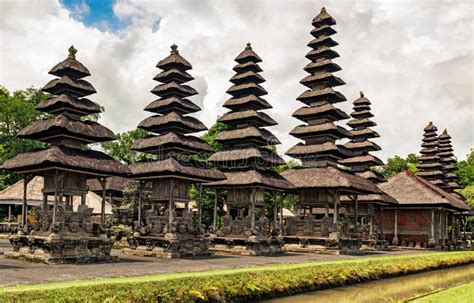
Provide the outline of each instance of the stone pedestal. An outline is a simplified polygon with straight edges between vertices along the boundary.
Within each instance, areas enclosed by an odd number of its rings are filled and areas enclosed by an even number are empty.
[[[98,237],[82,234],[73,234],[69,233],[57,234],[52,233],[48,236],[32,235],[13,235],[10,239],[13,249],[13,251],[5,253],[5,257],[50,264],[67,263],[84,263],[107,262],[114,262],[118,261],[118,257],[109,255],[113,244],[112,240],[105,237]]]

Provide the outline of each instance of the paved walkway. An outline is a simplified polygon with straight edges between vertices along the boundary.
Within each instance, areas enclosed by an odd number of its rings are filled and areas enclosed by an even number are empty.
[[[320,261],[349,259],[362,258],[358,256],[293,253],[288,253],[281,256],[270,257],[258,256],[239,256],[221,255],[206,259],[193,260],[189,259],[179,259],[167,260],[123,255],[120,251],[115,250],[111,253],[120,257],[120,263],[75,265],[48,265],[17,260],[7,259],[1,254],[0,259],[0,286],[19,284],[33,284],[51,282],[56,282],[104,277],[134,276],[176,272],[189,272],[228,268],[234,268],[261,265],[289,263],[298,263]],[[405,250],[379,253],[372,255],[373,256],[397,255],[415,252]],[[0,240],[0,252],[11,250],[8,240]]]

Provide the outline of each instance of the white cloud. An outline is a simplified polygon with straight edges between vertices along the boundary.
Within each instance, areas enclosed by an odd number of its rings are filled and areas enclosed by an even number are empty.
[[[335,61],[344,69],[337,75],[348,83],[340,89],[351,102],[362,89],[373,104],[374,120],[379,124],[375,128],[382,136],[377,142],[384,149],[378,154],[382,159],[397,154],[402,155],[419,151],[423,127],[431,120],[441,129],[447,128],[452,136],[456,155],[462,159],[473,144],[473,34],[472,2],[404,1],[251,1],[143,1],[119,0],[113,9],[119,18],[130,18],[131,25],[118,33],[104,32],[86,26],[72,18],[70,13],[54,1],[37,1],[1,1],[0,6],[0,83],[12,90],[31,86],[43,86],[51,77],[46,73],[53,65],[64,58],[71,43],[79,50],[78,57],[90,70],[93,75],[89,79],[99,93],[92,98],[106,107],[101,122],[117,132],[133,129],[147,114],[142,109],[155,98],[149,91],[157,84],[151,79],[158,71],[155,67],[156,63],[168,54],[171,43],[178,43],[181,54],[193,64],[192,74],[197,79],[191,83],[201,94],[194,99],[204,110],[196,115],[209,127],[213,124],[217,116],[226,111],[220,106],[229,97],[224,93],[231,84],[227,81],[233,74],[234,58],[250,40],[254,49],[263,59],[264,76],[267,81],[264,86],[270,94],[266,98],[275,108],[268,112],[281,124],[273,129],[283,143],[278,149],[281,154],[298,141],[287,134],[299,122],[289,116],[301,104],[294,99],[305,89],[299,82],[306,74],[303,69],[308,60],[303,57],[309,49],[305,46],[310,40],[311,20],[324,5],[338,22],[336,39],[340,44],[336,49],[342,56]],[[340,106],[350,113],[350,101]],[[155,30],[158,18],[161,26]]]

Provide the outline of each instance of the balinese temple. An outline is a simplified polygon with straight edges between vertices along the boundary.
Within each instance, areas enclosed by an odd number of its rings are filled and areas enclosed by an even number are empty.
[[[455,247],[461,238],[461,228],[458,216],[455,215],[469,210],[468,205],[463,201],[423,178],[419,176],[406,171],[403,171],[389,178],[386,182],[379,184],[380,189],[397,200],[398,205],[391,206],[385,210],[384,228],[384,232],[388,240],[395,245],[415,248],[438,247],[442,248],[449,247]]]
[[[218,122],[226,124],[229,128],[217,136],[216,141],[223,145],[223,150],[212,155],[209,160],[224,172],[226,180],[210,183],[206,185],[219,191],[225,191],[227,197],[225,203],[227,210],[222,228],[216,231],[212,238],[214,250],[240,254],[267,255],[281,253],[282,241],[276,237],[271,237],[270,223],[265,212],[265,193],[269,192],[273,194],[291,189],[292,185],[278,174],[272,171],[273,167],[284,165],[284,160],[271,148],[281,142],[269,131],[265,127],[277,125],[273,119],[262,111],[272,107],[263,97],[267,92],[260,84],[266,80],[259,74],[262,70],[258,64],[262,60],[253,50],[250,44],[235,59],[237,63],[233,69],[236,73],[230,80],[233,84],[226,92],[232,96],[223,106],[230,110],[219,118]]]
[[[310,251],[330,248],[340,252],[357,252],[361,244],[357,237],[355,229],[346,216],[341,216],[340,211],[341,206],[340,199],[341,195],[353,195],[375,193],[381,192],[372,182],[351,172],[341,170],[338,166],[338,161],[354,156],[350,150],[343,146],[336,144],[338,140],[352,137],[351,133],[343,127],[336,125],[337,121],[350,118],[345,112],[334,105],[347,100],[342,94],[333,88],[345,84],[344,81],[333,75],[342,68],[331,60],[340,56],[331,48],[339,44],[331,38],[337,32],[331,27],[337,23],[324,9],[311,21],[314,28],[310,34],[315,38],[307,44],[312,50],[307,53],[306,57],[311,61],[304,69],[310,74],[300,82],[308,88],[296,99],[306,105],[293,112],[293,116],[305,123],[294,128],[289,134],[304,141],[290,148],[286,154],[302,161],[302,167],[285,170],[281,175],[295,185],[298,199],[299,214],[292,220],[288,220],[284,230],[286,247],[289,249]]]
[[[438,141],[437,128],[432,122],[428,122],[430,123],[424,128],[424,132],[422,142],[422,148],[420,152],[421,156],[418,158],[420,163],[416,166],[418,170],[417,175],[429,181],[436,186],[443,187],[444,185],[442,178],[443,178],[443,170],[442,172],[443,165],[441,164],[438,147]]]
[[[13,244],[13,252],[4,253],[9,257],[49,263],[110,261],[117,259],[110,255],[113,241],[105,236],[105,229],[102,224],[95,224],[91,221],[92,209],[86,205],[86,196],[88,191],[87,180],[98,177],[103,184],[107,176],[124,175],[130,172],[127,167],[104,153],[87,148],[87,144],[102,142],[116,139],[112,131],[96,122],[87,119],[87,115],[101,113],[98,105],[85,97],[97,92],[90,83],[82,79],[90,75],[88,69],[76,59],[76,50],[71,45],[67,58],[53,67],[49,73],[57,77],[46,84],[42,90],[53,95],[53,97],[38,104],[37,110],[51,115],[51,118],[38,121],[20,131],[19,137],[44,142],[47,147],[21,154],[4,162],[0,169],[11,170],[24,176],[25,196],[23,203],[23,225],[21,231],[9,241]],[[26,186],[33,176],[44,176],[42,212],[38,213],[36,223],[31,225],[26,222]],[[81,197],[81,205],[74,211],[72,202],[75,197]],[[105,195],[102,199],[101,223],[104,223],[105,213]],[[50,196],[54,197],[53,209],[48,208],[48,200]]]
[[[459,178],[454,171],[456,170],[456,165],[455,167],[456,159],[454,158],[453,149],[451,143],[451,138],[445,129],[442,134],[438,138],[438,156],[442,165],[441,170],[443,173],[441,179],[444,183],[440,186],[446,191],[458,195],[455,191],[456,189],[460,189],[461,187],[457,182]]]
[[[208,153],[212,152],[212,147],[199,138],[189,134],[206,130],[206,126],[196,118],[188,115],[200,111],[199,107],[187,98],[198,93],[195,89],[185,84],[194,79],[188,72],[192,67],[190,63],[180,55],[176,45],[172,45],[170,55],[158,62],[157,67],[161,70],[153,79],[161,83],[153,88],[151,92],[160,98],[147,105],[145,110],[154,114],[141,122],[138,127],[156,135],[137,140],[132,147],[133,150],[152,154],[155,159],[141,162],[130,165],[133,179],[140,181],[139,192],[140,192],[138,218],[135,235],[129,239],[129,249],[123,250],[129,254],[167,258],[173,258],[203,256],[209,256],[209,241],[204,235],[204,227],[199,224],[193,224],[193,215],[189,207],[190,199],[188,193],[191,186],[195,185],[199,187],[203,183],[225,179],[224,175],[217,169],[209,168],[202,162],[198,161],[198,154]],[[142,189],[147,182],[152,184],[151,197],[151,208],[144,212],[145,208],[141,204]],[[185,207],[181,212],[177,210],[176,203],[184,203]]]
[[[340,164],[350,168],[352,172],[377,184],[385,181],[384,177],[373,168],[384,164],[378,157],[371,155],[371,152],[375,152],[381,150],[379,145],[370,140],[381,136],[371,128],[377,125],[371,119],[373,115],[370,108],[371,102],[360,91],[360,97],[353,102],[353,112],[349,115],[353,118],[347,124],[351,129],[352,139],[344,145],[353,153],[353,156],[339,161]],[[396,200],[386,194],[373,194],[353,196],[342,196],[341,200],[345,206],[348,215],[358,227],[358,233],[364,244],[372,247],[385,248],[388,244],[385,240],[383,234],[383,210],[384,206],[396,204]],[[374,219],[375,215],[378,224],[374,227]]]

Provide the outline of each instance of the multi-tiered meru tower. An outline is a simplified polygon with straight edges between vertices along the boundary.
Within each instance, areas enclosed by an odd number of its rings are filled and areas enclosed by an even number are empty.
[[[428,122],[430,123],[424,128],[424,132],[422,142],[422,149],[420,152],[421,156],[418,158],[420,163],[417,166],[418,170],[417,175],[429,181],[433,184],[440,187],[444,186],[442,179],[443,175],[442,168],[443,165],[441,164],[440,159],[438,147],[438,143],[437,128],[432,122]]]
[[[249,254],[273,254],[281,252],[282,243],[279,239],[270,236],[269,221],[265,213],[265,192],[275,193],[290,189],[292,185],[277,173],[273,172],[271,168],[285,164],[283,160],[272,148],[281,142],[269,131],[263,128],[277,124],[271,117],[261,111],[272,107],[263,97],[267,92],[260,84],[266,80],[258,73],[262,71],[258,64],[262,60],[253,50],[249,43],[246,47],[234,60],[238,63],[233,69],[236,73],[230,80],[233,84],[227,91],[232,97],[223,104],[229,111],[217,120],[227,125],[228,129],[219,134],[215,140],[223,144],[223,150],[212,155],[209,160],[220,168],[226,175],[226,180],[211,183],[207,185],[213,188],[226,191],[227,195],[226,203],[227,213],[224,219],[224,225],[222,229],[218,230],[213,238],[214,249],[236,253]]]
[[[314,38],[308,45],[312,49],[305,57],[312,61],[304,68],[310,75],[300,82],[309,88],[296,99],[306,105],[292,115],[306,123],[295,127],[289,134],[305,142],[296,145],[288,150],[286,154],[302,161],[302,167],[285,171],[281,174],[296,186],[298,194],[298,204],[300,208],[300,214],[293,220],[289,220],[287,225],[285,241],[296,244],[295,248],[306,249],[331,246],[340,250],[344,250],[359,247],[360,243],[351,236],[348,220],[339,218],[340,194],[376,193],[380,192],[376,186],[362,177],[338,169],[338,161],[353,156],[352,152],[343,146],[337,145],[336,141],[345,138],[350,138],[352,134],[344,128],[334,123],[350,117],[344,112],[333,105],[345,101],[345,97],[333,88],[345,84],[342,80],[332,74],[342,69],[331,60],[340,56],[331,48],[339,44],[330,37],[337,32],[331,27],[337,23],[324,9],[312,21],[314,28],[311,32]]]
[[[462,188],[457,182],[459,178],[455,172],[456,168],[455,164],[457,160],[454,158],[453,149],[451,143],[451,138],[446,129],[442,133],[438,138],[438,155],[440,159],[442,165],[441,170],[443,173],[441,180],[443,181],[443,185],[441,187],[448,192],[457,194],[454,190]]]
[[[50,145],[46,148],[25,153],[4,162],[1,168],[13,171],[25,175],[25,196],[23,206],[23,229],[10,240],[13,246],[13,252],[7,252],[6,256],[50,263],[77,262],[110,261],[114,259],[110,254],[113,241],[106,237],[105,230],[101,224],[94,224],[91,220],[92,209],[86,205],[86,195],[88,191],[87,179],[100,178],[102,184],[107,176],[129,174],[128,168],[102,152],[88,149],[87,144],[107,141],[116,139],[112,131],[96,122],[87,119],[87,115],[101,113],[99,106],[85,97],[96,92],[93,86],[82,78],[90,75],[88,69],[75,58],[76,50],[71,45],[67,59],[54,66],[49,73],[58,77],[45,85],[42,90],[56,96],[38,104],[37,110],[50,114],[51,118],[38,121],[22,130],[18,136],[22,138],[36,140]],[[43,201],[42,210],[37,216],[37,223],[29,224],[26,219],[26,185],[33,175],[44,176]],[[82,199],[77,211],[73,211],[73,199],[78,196]],[[50,210],[47,203],[49,196],[54,196],[54,208]],[[104,211],[105,197],[103,197],[101,223],[104,223]]]
[[[370,140],[370,139],[379,137],[379,134],[371,129],[371,127],[378,125],[371,120],[373,114],[371,113],[370,102],[361,91],[360,97],[353,102],[353,112],[350,114],[353,119],[348,122],[347,125],[352,128],[351,133],[352,139],[344,146],[352,152],[354,156],[339,161],[340,164],[350,167],[352,172],[373,182],[378,183],[385,181],[383,177],[380,173],[371,169],[371,167],[383,165],[383,162],[377,157],[370,154],[370,152],[381,150],[380,146]]]
[[[130,165],[133,179],[140,180],[140,197],[145,182],[151,182],[152,186],[151,198],[152,206],[146,213],[143,221],[141,216],[142,206],[139,206],[139,219],[137,223],[135,235],[129,239],[130,248],[125,250],[127,253],[168,258],[200,256],[209,255],[208,249],[209,241],[204,236],[204,227],[198,224],[193,224],[193,216],[189,206],[190,199],[188,194],[190,188],[193,184],[199,187],[202,183],[225,179],[224,175],[216,169],[208,168],[204,163],[199,161],[199,155],[211,152],[212,148],[206,143],[197,137],[189,134],[202,131],[207,129],[204,124],[197,119],[186,114],[201,111],[199,107],[187,98],[198,93],[195,89],[185,84],[194,79],[187,71],[193,68],[191,64],[179,54],[176,45],[171,45],[171,54],[157,64],[158,68],[163,70],[153,78],[160,83],[151,92],[160,98],[147,105],[145,110],[156,114],[142,121],[137,127],[158,134],[139,140],[133,145],[132,149],[151,154],[155,159]],[[184,210],[177,211],[177,203],[184,203]]]
[[[371,152],[375,152],[382,149],[379,145],[371,141],[371,139],[380,137],[378,133],[372,129],[377,124],[370,119],[374,116],[371,112],[371,101],[360,91],[360,97],[353,101],[353,112],[349,115],[353,118],[347,124],[351,129],[352,139],[344,145],[353,153],[353,156],[338,162],[341,164],[350,168],[352,172],[375,183],[380,183],[385,181],[384,177],[373,168],[384,164],[379,158],[372,155]],[[396,200],[388,195],[384,194],[372,194],[352,196],[345,196],[340,199],[345,204],[347,212],[346,215],[352,218],[352,222],[356,224],[359,236],[365,245],[382,249],[386,248],[388,244],[383,234],[383,207],[396,204]],[[379,224],[374,229],[374,216]]]

